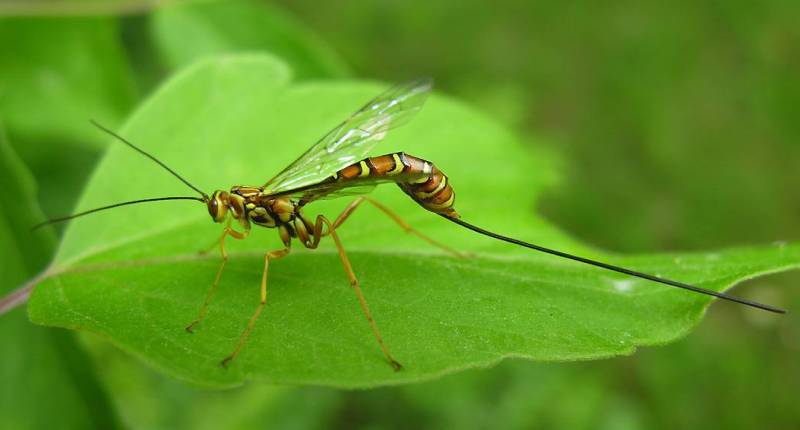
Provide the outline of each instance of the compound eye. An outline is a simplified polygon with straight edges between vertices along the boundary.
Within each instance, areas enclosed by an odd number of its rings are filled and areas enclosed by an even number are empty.
[[[227,214],[228,206],[228,194],[223,191],[215,191],[211,196],[207,203],[207,211],[215,222],[219,222],[223,221]]]
[[[215,198],[211,197],[213,198],[209,200],[207,204],[207,207],[209,214],[212,218],[216,218],[216,216],[217,208],[218,204]]]

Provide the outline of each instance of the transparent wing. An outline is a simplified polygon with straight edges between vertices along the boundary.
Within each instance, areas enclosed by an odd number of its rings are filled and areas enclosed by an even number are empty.
[[[314,189],[294,194],[293,197],[299,201],[303,205],[307,204],[313,201],[320,200],[327,200],[347,196],[352,196],[368,194],[374,190],[378,184],[377,182],[352,185],[345,187],[315,187]]]
[[[377,186],[384,183],[398,183],[410,181],[415,181],[427,177],[427,174],[423,171],[407,173],[407,171],[397,175],[370,175],[363,177],[357,177],[344,180],[340,177],[339,179],[329,176],[320,182],[278,193],[273,193],[269,196],[289,197],[299,201],[301,205],[317,200],[331,199],[346,196],[360,195],[369,193]]]
[[[328,133],[296,160],[264,185],[265,190],[270,194],[288,194],[292,190],[305,187],[323,181],[337,171],[364,158],[377,142],[383,139],[387,131],[407,123],[421,108],[432,88],[432,79],[424,78],[395,85],[369,102]]]

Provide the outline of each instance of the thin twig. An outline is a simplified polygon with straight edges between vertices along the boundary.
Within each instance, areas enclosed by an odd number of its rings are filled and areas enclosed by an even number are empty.
[[[30,296],[30,294],[34,287],[48,275],[48,271],[43,271],[20,287],[7,295],[0,300],[0,316],[12,310],[26,302]]]

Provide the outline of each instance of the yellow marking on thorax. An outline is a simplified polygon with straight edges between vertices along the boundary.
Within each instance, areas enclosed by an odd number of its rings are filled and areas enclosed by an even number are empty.
[[[281,213],[285,212],[292,213],[294,212],[294,206],[290,200],[286,198],[278,198],[270,202],[271,210],[276,213]]]
[[[274,219],[264,207],[260,206],[257,206],[248,213],[251,220],[258,225],[269,227],[274,227],[276,224]],[[259,217],[261,219],[255,219]]]
[[[290,221],[292,217],[292,213],[284,212],[280,213],[279,212],[278,216],[281,222],[285,222],[283,223]]]
[[[252,197],[257,195],[260,193],[260,189],[255,187],[245,186],[236,186],[232,188],[232,192],[240,195],[246,198]]]

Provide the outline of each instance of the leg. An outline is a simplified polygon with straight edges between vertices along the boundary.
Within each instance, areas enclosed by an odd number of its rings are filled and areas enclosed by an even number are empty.
[[[246,342],[262,310],[266,303],[267,295],[267,278],[270,260],[277,259],[286,256],[290,250],[288,244],[285,249],[272,251],[265,253],[264,266],[262,275],[260,295],[260,302],[255,312],[250,319],[246,328],[242,334],[233,352],[222,361],[221,365],[226,368],[236,357]]]
[[[356,199],[338,216],[333,224],[333,228],[338,228],[355,210],[361,203],[365,201],[371,204],[380,210],[394,221],[405,231],[412,234],[445,251],[457,257],[467,257],[467,254],[455,250],[423,234],[415,229],[409,224],[388,208],[375,200],[365,196],[363,196]]]
[[[232,229],[230,219],[218,241],[222,257],[222,261],[219,267],[213,283],[207,294],[203,304],[196,319],[185,328],[187,332],[192,333],[194,328],[203,320],[207,312],[208,306],[211,299],[215,293],[223,271],[228,259],[228,255],[225,248],[225,240],[228,235],[232,236],[233,238],[241,240],[247,237],[249,230],[240,233]]]
[[[328,229],[328,233],[333,239],[337,248],[342,264],[350,282],[351,286],[355,292],[362,310],[371,326],[374,335],[384,355],[389,363],[396,371],[401,369],[402,365],[393,358],[384,342],[384,341],[372,316],[370,310],[351,265],[339,238],[335,231],[336,225],[331,223],[328,219],[321,215],[317,217],[314,232],[314,242],[318,243],[322,233],[323,224],[327,225]],[[349,205],[354,208],[358,203]]]

